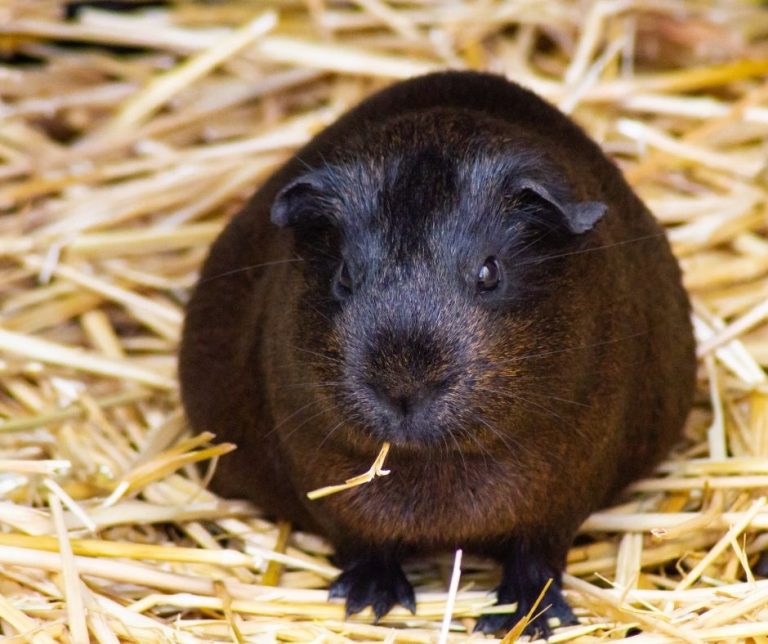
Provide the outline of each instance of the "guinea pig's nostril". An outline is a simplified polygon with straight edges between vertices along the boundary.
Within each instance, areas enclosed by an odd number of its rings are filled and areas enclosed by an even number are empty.
[[[392,385],[381,383],[371,383],[370,387],[379,403],[385,410],[401,420],[407,417],[416,415],[425,409],[447,389],[447,383],[444,379],[439,381],[400,383]]]
[[[403,417],[407,416],[410,410],[412,409],[414,401],[410,399],[407,395],[395,397],[388,401],[387,402],[400,413]]]

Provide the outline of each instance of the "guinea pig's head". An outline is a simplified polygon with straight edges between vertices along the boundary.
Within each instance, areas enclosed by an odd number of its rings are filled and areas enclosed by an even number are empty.
[[[270,215],[275,225],[292,227],[305,287],[299,301],[299,324],[293,341],[317,385],[314,390],[343,422],[328,430],[416,448],[430,444],[465,450],[484,449],[514,431],[514,416],[538,404],[532,391],[543,388],[539,363],[526,358],[555,348],[558,322],[552,314],[553,295],[569,286],[559,282],[565,268],[562,260],[583,246],[607,208],[601,203],[577,199],[562,170],[527,138],[467,116],[438,115],[407,116],[392,124],[373,130],[321,165],[292,180],[276,195]]]

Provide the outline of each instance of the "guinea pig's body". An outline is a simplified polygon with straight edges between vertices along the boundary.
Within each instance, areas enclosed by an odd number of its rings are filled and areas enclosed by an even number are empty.
[[[455,72],[427,76],[395,85],[367,100],[317,136],[266,183],[215,242],[188,310],[180,361],[183,400],[193,428],[212,431],[240,448],[217,469],[213,488],[223,495],[250,498],[268,514],[328,535],[344,568],[330,594],[345,597],[350,614],[370,604],[378,617],[398,602],[413,609],[413,592],[398,563],[407,555],[459,547],[497,558],[503,563],[499,602],[518,602],[518,615],[485,616],[478,627],[489,632],[510,625],[526,612],[549,578],[555,580],[543,602],[563,622],[574,620],[558,585],[566,553],[580,523],[630,481],[647,472],[677,440],[692,399],[695,361],[688,302],[677,265],[659,226],[595,143],[565,116],[531,93],[496,76]],[[314,502],[305,493],[360,473],[370,465],[385,440],[392,444],[386,478]]]

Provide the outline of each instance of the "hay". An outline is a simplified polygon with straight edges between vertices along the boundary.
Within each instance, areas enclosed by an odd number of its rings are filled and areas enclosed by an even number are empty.
[[[413,563],[408,571],[418,588],[418,614],[398,608],[375,626],[368,610],[346,622],[340,604],[326,602],[326,586],[336,573],[326,542],[255,517],[245,504],[213,497],[192,464],[222,458],[231,447],[185,434],[175,380],[175,352],[186,299],[207,246],[252,190],[302,143],[365,95],[394,79],[448,66],[491,69],[521,80],[575,116],[619,163],[668,230],[692,296],[701,363],[699,397],[687,427],[687,441],[650,479],[635,483],[619,505],[593,514],[570,553],[565,586],[582,624],[556,631],[554,642],[632,639],[634,643],[768,640],[768,537],[768,378],[768,241],[765,138],[768,133],[768,15],[757,3],[676,1],[523,2],[390,0],[178,3],[130,14],[83,9],[74,21],[63,21],[60,2],[11,0],[0,7],[0,54],[16,62],[0,66],[0,460],[0,631],[12,642],[386,641],[408,643],[469,640],[475,617],[493,603],[494,565],[471,558],[436,557]],[[111,52],[98,44],[138,49]]]
[[[383,469],[383,465],[390,448],[390,443],[384,442],[381,449],[374,462],[368,470],[362,474],[346,479],[344,483],[327,486],[308,492],[306,496],[311,500],[315,500],[321,498],[347,490],[373,481],[376,477],[389,475],[390,471]]]

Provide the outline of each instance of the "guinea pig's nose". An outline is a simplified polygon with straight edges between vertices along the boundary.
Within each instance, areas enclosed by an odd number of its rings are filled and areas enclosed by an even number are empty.
[[[427,409],[430,405],[446,388],[448,383],[444,380],[437,381],[415,382],[401,382],[392,384],[376,383],[371,385],[371,389],[382,407],[390,414],[399,420],[418,415]]]

